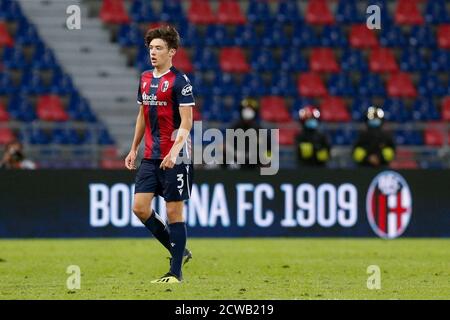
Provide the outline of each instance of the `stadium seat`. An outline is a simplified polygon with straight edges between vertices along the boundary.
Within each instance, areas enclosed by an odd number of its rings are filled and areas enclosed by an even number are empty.
[[[428,23],[436,24],[445,23],[450,23],[449,15],[448,14],[446,8],[446,4],[444,0],[435,0],[433,1],[428,1],[425,6],[425,21]]]
[[[269,22],[273,21],[273,17],[270,11],[270,9],[268,3],[269,2],[257,0],[250,0],[249,3],[247,11],[247,18],[250,23]]]
[[[332,25],[334,26],[325,26],[323,29],[322,34],[320,38],[321,44],[321,46],[326,47],[347,47],[347,40],[343,33],[342,28],[339,26]]]
[[[388,48],[379,47],[381,48],[375,48],[371,50],[369,61],[369,67],[371,72],[396,72],[399,68],[395,59],[393,52]]]
[[[435,146],[439,147],[443,145],[444,143],[445,137],[444,132],[440,123],[436,123],[438,124],[432,124],[424,130],[424,136],[425,144],[429,146]]]
[[[188,19],[190,23],[197,24],[213,24],[217,22],[217,19],[211,8],[209,1],[205,0],[191,0],[190,5],[188,11]]]
[[[62,102],[59,96],[55,95],[45,95],[38,98],[36,110],[37,110],[37,114],[39,119],[46,121],[67,121],[69,118],[68,114],[65,111],[63,107]]]
[[[437,35],[438,42],[438,46],[443,49],[450,49],[450,24],[445,24],[447,25],[442,25],[438,26]]]
[[[302,17],[298,8],[297,2],[295,1],[283,0],[285,1],[279,1],[277,11],[275,17],[276,21],[277,21],[281,23],[297,23],[302,21]]]
[[[363,74],[359,82],[358,81],[359,87],[358,91],[360,96],[365,96],[369,97],[374,96],[384,96],[386,92],[383,84],[381,79],[378,74],[368,73],[367,74]]]
[[[37,119],[37,116],[32,105],[30,103],[26,97],[26,93],[25,95],[20,95],[12,96],[9,102],[8,107],[8,111],[11,117],[16,120],[26,122],[31,122]]]
[[[334,24],[335,20],[333,15],[328,6],[327,2],[324,0],[309,0],[306,11],[305,19],[307,23],[314,25],[327,25]]]
[[[240,86],[241,88],[241,93],[245,96],[260,96],[268,94],[268,89],[259,73],[252,73],[254,72],[247,74],[243,79]]]
[[[130,10],[130,16],[131,20],[138,23],[149,22],[153,22],[158,21],[158,18],[153,11],[152,7],[150,3],[151,2],[136,0],[132,2]]]
[[[260,103],[260,111],[259,111],[261,119],[268,122],[288,122],[292,120],[290,115],[287,109],[286,103],[284,98],[280,96],[266,96],[261,98]]]
[[[446,96],[442,101],[442,120],[445,121],[450,121],[450,96]]]
[[[424,71],[429,69],[429,65],[424,55],[421,51],[414,48],[404,48],[401,54],[400,59],[400,68],[402,71],[406,71],[410,72],[415,71]]]
[[[161,11],[159,15],[160,21],[168,22],[172,23],[176,22],[177,23],[183,23],[187,22],[182,6],[182,2],[178,0],[164,0],[166,1],[162,1],[162,7]]]
[[[419,10],[417,6],[417,2],[409,0],[398,0],[395,12],[394,18],[396,23],[400,25],[416,25],[424,23],[424,19]]]
[[[267,47],[284,47],[289,46],[290,42],[286,35],[284,31],[284,25],[276,23],[277,24],[266,24],[263,33],[263,38],[262,36],[261,42],[262,46]]]
[[[429,60],[430,61],[431,69],[432,71],[436,72],[443,71],[441,72],[450,71],[450,50],[447,50],[439,49],[434,51],[433,51]]]
[[[291,39],[290,40],[292,46],[301,48],[308,47],[318,46],[319,44],[319,40],[316,34],[315,33],[313,28],[307,25],[299,24],[295,24],[294,29],[294,31]]]
[[[205,45],[210,46],[218,46],[222,47],[227,46],[232,46],[233,44],[233,40],[230,36],[227,31],[227,27],[224,25],[208,25],[206,30],[205,39]]]
[[[198,71],[217,71],[219,68],[219,63],[218,63],[216,55],[214,53],[213,48],[209,47],[197,47],[194,54],[193,65],[195,70]]]
[[[244,53],[241,48],[235,47],[230,48],[223,48],[220,52],[220,67],[223,72],[233,72],[246,73],[250,71],[250,67],[246,61]]]
[[[434,48],[436,45],[436,40],[434,35],[433,32],[429,26],[413,26],[410,32],[409,39],[409,45],[413,47],[417,47]]]
[[[348,112],[347,108],[343,99],[339,97],[329,96],[323,99],[319,107],[323,121],[334,122],[346,122],[351,120],[350,114]]]
[[[298,89],[300,96],[307,97],[322,97],[328,95],[327,90],[320,76],[316,73],[310,72],[305,73],[300,73],[298,80]]]
[[[420,76],[417,87],[418,87],[418,91],[421,96],[427,97],[438,96],[442,96],[446,94],[446,90],[445,88],[438,77],[437,74],[433,73],[427,73],[423,72]]]
[[[246,24],[241,26],[242,25],[237,26],[235,31],[235,35],[233,38],[234,42],[234,46],[241,47],[249,47],[256,46],[260,44],[259,38],[256,36],[256,32],[254,26],[250,24]]]
[[[9,47],[13,47],[14,45],[14,40],[8,31],[6,23],[4,21],[0,21],[0,48],[5,46]]]
[[[0,122],[2,122],[9,121],[10,117],[8,112],[6,110],[4,105],[0,102]]]
[[[366,61],[361,51],[359,50],[347,48],[343,50],[341,64],[342,70],[347,72],[350,71],[356,71],[363,72],[368,70],[368,66]]]
[[[239,2],[235,0],[221,0],[219,3],[217,13],[217,22],[222,24],[226,24],[237,25],[246,23],[246,19],[242,12]]]
[[[367,28],[366,24],[356,24],[351,26],[349,35],[349,39],[350,45],[354,48],[362,49],[367,48],[373,48],[379,46],[378,40],[375,35],[374,31]]]
[[[434,104],[432,99],[424,97],[421,97],[415,101],[413,105],[412,116],[413,120],[418,121],[438,121],[442,118],[441,117],[437,109]]]
[[[330,77],[328,84],[328,91],[330,95],[339,96],[353,96],[355,93],[354,85],[353,85],[350,74],[341,73],[339,74],[335,74]]]
[[[293,122],[292,123],[288,123],[284,126],[279,129],[279,144],[281,145],[290,146],[294,145],[296,137],[299,133],[300,132],[300,128],[298,127],[297,123]]]
[[[254,50],[252,55],[251,56],[252,61],[251,62],[251,66],[252,70],[260,72],[269,71],[274,71],[279,67],[274,58],[271,50],[258,48],[258,49]]]
[[[296,85],[291,73],[281,72],[277,73],[272,73],[272,78],[271,83],[269,87],[269,91],[270,95],[277,96],[292,96],[292,97],[297,95],[297,90]]]
[[[118,42],[121,47],[125,47],[138,46],[142,42],[143,36],[139,28],[139,25],[135,24],[125,24],[120,27],[118,35]]]
[[[280,67],[281,71],[288,72],[296,72],[307,71],[309,67],[307,62],[306,61],[303,57],[301,53],[297,48],[293,47],[294,48],[285,49],[281,54],[282,58],[280,63]]]
[[[340,68],[336,60],[333,50],[329,48],[315,48],[311,50],[310,59],[310,67],[311,71],[316,72],[339,72]]]
[[[386,121],[399,122],[403,122],[412,121],[413,116],[409,108],[406,107],[402,99],[396,98],[389,98],[384,101],[383,108],[385,113],[385,117]]]
[[[410,76],[408,73],[398,72],[399,73],[392,74],[389,78],[387,82],[387,92],[389,96],[394,97],[401,97],[414,98],[418,95],[416,89],[413,84]]]
[[[124,4],[124,0],[103,0],[102,5],[100,11],[100,19],[105,23],[118,24],[122,24],[129,23],[130,19],[127,12]]]
[[[358,10],[357,5],[355,2],[351,1],[340,1],[337,5],[336,16],[336,21],[341,24],[361,23],[365,20],[365,16],[364,15],[359,13]]]
[[[6,127],[0,127],[0,145],[4,145],[16,139],[16,138],[12,130]]]
[[[389,27],[385,27],[381,29],[380,40],[380,45],[386,47],[404,47],[407,45],[408,41],[407,39],[401,30],[400,27],[396,26],[391,26]]]
[[[193,66],[187,53],[185,49],[183,48],[179,48],[173,58],[173,65],[177,68],[181,70],[185,73],[191,73],[194,71]]]

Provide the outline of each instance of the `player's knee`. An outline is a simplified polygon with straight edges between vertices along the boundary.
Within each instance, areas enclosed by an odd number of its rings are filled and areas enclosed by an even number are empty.
[[[182,211],[181,211],[177,208],[168,208],[167,207],[166,212],[169,222],[174,223],[172,222],[177,222],[182,221],[183,217],[182,216]]]
[[[134,204],[133,207],[133,211],[136,216],[142,221],[146,219],[150,216],[150,210],[141,205],[137,204]]]

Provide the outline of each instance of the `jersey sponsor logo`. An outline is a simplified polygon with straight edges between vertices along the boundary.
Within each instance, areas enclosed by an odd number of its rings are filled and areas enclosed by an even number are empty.
[[[155,94],[151,94],[149,95],[144,92],[142,95],[144,105],[157,106],[166,106],[169,104],[165,101],[161,101],[157,100],[157,96]]]
[[[192,94],[192,85],[188,84],[184,86],[181,92],[183,96],[188,96]]]
[[[164,81],[161,87],[161,91],[164,92],[166,92],[168,90],[169,86],[169,81],[165,80],[167,81]]]
[[[158,84],[151,84],[151,88],[158,88]]]
[[[404,178],[399,174],[393,171],[384,171],[377,175],[373,180],[369,188],[366,198],[366,207],[367,215],[370,225],[375,233],[382,238],[391,239],[396,238],[402,235],[406,229],[411,219],[412,209],[412,198],[409,186]]]

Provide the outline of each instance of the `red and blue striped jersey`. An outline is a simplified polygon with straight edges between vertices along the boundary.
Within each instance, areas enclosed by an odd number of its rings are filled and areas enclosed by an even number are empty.
[[[144,106],[145,124],[145,144],[144,159],[163,159],[169,152],[174,143],[175,135],[172,134],[180,127],[181,121],[179,107],[193,107],[195,104],[192,86],[187,76],[172,66],[167,72],[158,77],[154,76],[153,70],[146,71],[141,74],[139,87],[137,97],[137,103]],[[183,152],[187,152],[187,156],[190,158],[191,142],[189,138]]]

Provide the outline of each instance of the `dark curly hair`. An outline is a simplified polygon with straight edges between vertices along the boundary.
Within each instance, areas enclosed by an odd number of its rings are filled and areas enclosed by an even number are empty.
[[[180,45],[180,37],[178,31],[174,27],[169,25],[165,25],[160,27],[148,30],[145,36],[145,44],[148,48],[152,40],[158,38],[164,40],[167,44],[169,49],[177,49]]]

